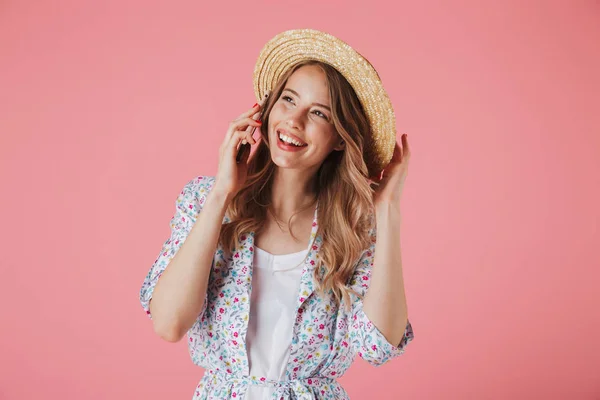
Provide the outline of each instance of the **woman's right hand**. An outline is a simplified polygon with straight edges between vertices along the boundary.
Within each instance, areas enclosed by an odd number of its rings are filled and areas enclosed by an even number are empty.
[[[218,170],[215,183],[215,189],[231,198],[241,189],[246,179],[248,167],[249,151],[245,151],[239,163],[236,160],[238,149],[242,144],[242,141],[255,145],[257,141],[253,139],[247,129],[251,126],[260,128],[261,122],[253,119],[258,112],[262,111],[261,109],[267,97],[266,95],[260,102],[251,109],[241,114],[238,118],[231,122],[224,139],[219,149],[219,161]]]

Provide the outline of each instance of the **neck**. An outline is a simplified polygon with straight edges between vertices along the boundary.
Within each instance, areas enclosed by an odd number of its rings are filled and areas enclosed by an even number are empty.
[[[276,168],[273,180],[272,193],[272,210],[279,218],[286,219],[303,208],[314,202],[317,194],[314,185],[315,175],[310,175],[303,171],[288,169]]]

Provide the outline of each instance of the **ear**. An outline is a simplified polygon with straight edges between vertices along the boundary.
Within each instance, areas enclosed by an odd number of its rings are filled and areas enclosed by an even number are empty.
[[[334,148],[335,151],[341,151],[345,149],[345,142],[344,140],[340,140],[336,146]]]

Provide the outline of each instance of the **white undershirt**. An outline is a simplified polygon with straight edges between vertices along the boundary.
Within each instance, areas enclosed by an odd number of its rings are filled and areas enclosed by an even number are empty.
[[[282,255],[274,255],[255,247],[253,269],[249,324],[246,340],[249,361],[250,375],[279,381],[283,380],[289,355],[289,348],[292,340],[294,321],[296,314],[296,302],[303,266],[308,249],[300,252]],[[275,389],[268,386],[261,386],[250,384],[247,392],[246,400],[258,400],[269,399]]]

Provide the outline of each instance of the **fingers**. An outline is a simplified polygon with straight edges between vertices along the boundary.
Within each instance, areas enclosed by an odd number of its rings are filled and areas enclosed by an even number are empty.
[[[249,118],[253,116],[259,111],[260,107],[260,103],[256,103],[252,108],[238,116],[234,122],[241,119]]]
[[[249,127],[257,127],[261,126],[261,122],[249,117],[245,117],[244,119],[238,120],[231,122],[228,131],[226,142],[230,142],[233,136],[236,131],[245,131]]]
[[[407,134],[403,134],[401,138],[402,142],[403,158],[409,158],[411,153],[411,150],[408,141],[407,137],[408,135]]]
[[[258,127],[262,125],[262,121],[256,120],[250,117],[247,117],[243,119],[235,122],[230,125],[230,128],[233,128],[233,130],[237,130],[244,131],[248,130],[248,127]]]
[[[234,131],[226,148],[226,152],[228,153],[228,156],[234,156],[239,148],[241,146],[245,144],[242,144],[242,140],[246,137],[247,133],[246,131],[236,130],[238,131]]]
[[[251,118],[258,121],[262,121],[262,115],[263,107],[270,94],[270,91],[267,91],[261,100],[257,104],[259,108],[257,112],[253,114]],[[257,142],[253,137],[255,130],[254,126],[250,126],[245,130],[248,132],[244,139],[242,140],[242,144],[250,143],[251,145],[255,145]]]
[[[262,107],[266,101],[271,91],[267,91],[261,100],[257,103],[249,110],[241,114],[235,121],[239,120],[244,119],[249,117],[254,119],[258,119],[259,118],[255,118],[260,112]]]
[[[265,104],[267,100],[270,95],[271,91],[267,91],[264,95],[263,97],[258,103],[262,112],[262,108]]]
[[[226,153],[236,152],[241,145],[249,144],[254,146],[257,142],[253,137],[256,128],[261,126],[262,122],[260,121],[263,106],[266,102],[271,92],[267,91],[261,100],[250,109],[243,113],[237,118],[230,122],[225,138],[220,148]],[[235,156],[239,158],[239,155]]]
[[[256,144],[256,140],[253,138],[254,130],[250,130],[252,131],[246,132],[246,134],[242,140],[241,144],[243,145],[248,143],[252,145],[254,145]]]
[[[253,108],[246,112],[241,115],[230,123],[229,128],[227,132],[225,142],[230,142],[233,132],[237,130],[243,130],[247,129],[251,126],[261,126],[255,124],[260,118],[260,110],[261,104],[257,103]]]
[[[253,138],[254,130],[249,130],[251,131],[244,132],[246,133],[244,137],[241,142],[242,145],[249,143],[249,144],[254,145],[256,144],[256,140]]]
[[[232,137],[233,133],[237,130],[244,130],[258,119],[254,117],[259,114],[260,108],[260,104],[256,103],[254,107],[242,114],[237,118],[230,122],[226,135],[224,142],[229,143]]]
[[[267,91],[261,100],[257,103],[259,108],[259,109],[256,113],[252,115],[252,119],[253,118],[257,120],[261,120],[263,108],[270,94],[270,91]]]
[[[248,148],[248,150],[243,153],[242,160],[244,162],[246,162],[246,164],[249,164],[254,157],[256,157],[257,153],[256,150],[251,156],[250,147],[251,146],[247,146]],[[263,138],[259,136],[256,142],[257,143],[261,141],[262,139]]]

